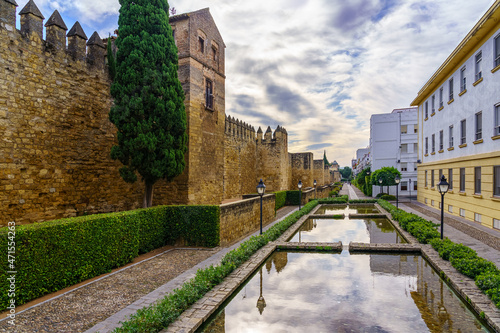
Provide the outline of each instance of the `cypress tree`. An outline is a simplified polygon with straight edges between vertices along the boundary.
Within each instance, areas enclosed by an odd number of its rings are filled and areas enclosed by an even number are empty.
[[[328,166],[330,165],[330,164],[326,156],[326,150],[324,150],[324,158],[323,156],[324,164]]]
[[[184,103],[185,96],[178,78],[178,55],[168,18],[169,6],[167,0],[120,0],[119,33],[116,42],[117,47],[116,60],[116,75],[111,88],[111,94],[115,100],[109,114],[110,121],[118,128],[117,138],[118,144],[111,149],[111,157],[122,162],[123,166],[119,169],[121,177],[127,182],[134,183],[139,173],[145,185],[144,207],[151,207],[154,184],[160,179],[171,180],[183,172],[185,167],[184,154],[187,150],[186,117]]]

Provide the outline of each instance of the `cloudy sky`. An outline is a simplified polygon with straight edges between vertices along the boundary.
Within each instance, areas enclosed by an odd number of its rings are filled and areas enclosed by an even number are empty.
[[[171,0],[169,5],[175,8],[178,14],[208,7],[224,39],[226,46],[226,114],[247,122],[256,128],[281,125],[289,132],[289,151],[294,152],[312,151],[318,160],[326,149],[329,161],[337,160],[341,166],[349,166],[357,148],[368,146],[370,115],[391,112],[394,108],[408,107],[421,88],[495,0],[272,0]],[[117,28],[119,0],[35,0],[46,20],[56,8],[69,28],[78,20],[89,37],[94,31],[98,31],[101,37],[106,37]],[[17,0],[19,12],[29,0]]]

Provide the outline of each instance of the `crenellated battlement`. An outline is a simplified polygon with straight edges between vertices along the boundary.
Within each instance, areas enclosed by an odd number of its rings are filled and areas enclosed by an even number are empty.
[[[233,117],[226,115],[225,120],[225,134],[232,137],[241,139],[246,141],[255,140],[256,136],[254,127],[248,124]]]
[[[59,12],[55,10],[43,26],[45,18],[33,0],[30,0],[19,13],[21,30],[16,30],[16,11],[18,6],[15,0],[0,0],[0,29],[8,33],[11,43],[17,44],[16,39],[19,43],[24,40],[25,44],[22,48],[30,49],[37,53],[43,53],[47,52],[52,55],[67,56],[72,60],[86,63],[91,67],[103,70],[105,66],[106,47],[97,32],[93,33],[90,39],[88,39],[79,22],[76,22],[66,35],[68,29]],[[45,27],[46,40],[43,40],[43,28]]]

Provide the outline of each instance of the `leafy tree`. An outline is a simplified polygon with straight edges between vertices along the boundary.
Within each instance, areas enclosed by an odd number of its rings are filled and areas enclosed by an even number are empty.
[[[346,167],[343,168],[339,170],[342,176],[342,178],[346,179],[350,179],[352,173],[352,169],[351,168],[346,166]]]
[[[144,207],[152,207],[153,186],[160,178],[170,181],[185,170],[184,154],[187,150],[186,119],[184,103],[185,96],[178,78],[178,55],[168,18],[169,6],[167,0],[120,0],[119,33],[116,42],[117,47],[116,60],[116,75],[111,88],[111,94],[114,98],[114,104],[109,113],[110,120],[118,129],[117,138],[118,144],[111,149],[111,157],[124,163],[119,172],[124,181],[134,183],[139,173],[145,185]]]
[[[401,174],[396,168],[392,167],[384,167],[375,171],[371,174],[371,181],[372,185],[392,186],[397,184],[395,182],[395,177],[397,176],[401,177]],[[382,184],[379,183],[379,179],[382,179]],[[388,194],[389,190],[387,190]]]

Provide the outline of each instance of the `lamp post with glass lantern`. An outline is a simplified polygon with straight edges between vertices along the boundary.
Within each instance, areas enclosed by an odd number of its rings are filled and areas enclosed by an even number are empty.
[[[260,233],[262,236],[262,220],[263,202],[263,194],[264,196],[266,186],[265,185],[262,180],[261,178],[260,181],[257,186],[257,191],[260,197]]]
[[[396,174],[395,180],[396,186],[396,190],[397,194],[396,198],[397,210],[398,208],[398,203],[399,193],[399,189],[400,177],[397,175]]]
[[[449,188],[449,184],[446,180],[445,176],[443,175],[442,175],[440,183],[438,185],[438,190],[441,195],[441,239],[443,239],[443,233],[444,215],[444,196],[447,192]]]
[[[314,180],[313,185],[314,185],[315,195],[315,200],[316,198],[316,188],[317,182],[318,181]]]
[[[370,170],[367,170],[366,172],[365,185],[367,185],[369,180],[370,180]],[[371,192],[373,191],[368,191]],[[371,187],[371,184],[370,185]],[[372,195],[373,197],[373,194]]]
[[[302,183],[300,179],[298,184],[299,192],[299,210],[301,210],[301,193]]]
[[[382,184],[383,180],[380,178],[379,177],[378,181],[380,185],[380,193],[383,193]]]

